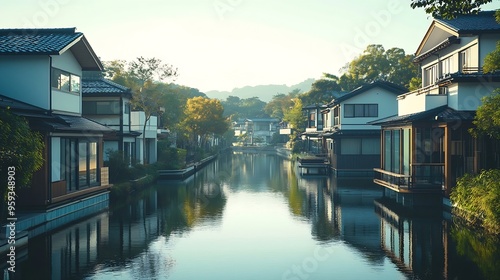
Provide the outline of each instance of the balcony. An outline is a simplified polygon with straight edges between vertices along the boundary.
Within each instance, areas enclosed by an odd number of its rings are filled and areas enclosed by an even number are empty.
[[[375,173],[374,183],[401,193],[440,193],[444,187],[444,163],[414,163],[411,169],[411,175],[407,175],[391,172],[377,168],[374,169]]]

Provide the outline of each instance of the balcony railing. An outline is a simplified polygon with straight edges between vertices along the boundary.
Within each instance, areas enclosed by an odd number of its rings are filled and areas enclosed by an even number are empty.
[[[400,174],[377,168],[374,169],[375,173],[374,182],[378,184],[389,188],[399,192],[439,192],[443,190],[444,186],[444,163],[414,163],[411,169],[411,175]]]

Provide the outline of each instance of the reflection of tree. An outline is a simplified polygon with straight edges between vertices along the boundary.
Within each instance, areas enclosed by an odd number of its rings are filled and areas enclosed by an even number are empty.
[[[451,235],[456,244],[456,249],[458,254],[464,256],[473,261],[479,268],[486,279],[498,279],[500,272],[500,240],[498,236],[489,235],[485,233],[470,229],[458,223],[451,231]]]

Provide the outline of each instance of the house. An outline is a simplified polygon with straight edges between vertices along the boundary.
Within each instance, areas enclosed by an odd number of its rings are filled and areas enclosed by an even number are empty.
[[[481,71],[486,55],[495,49],[496,44],[500,37],[500,26],[495,20],[494,11],[486,11],[471,15],[464,15],[450,20],[434,19],[417,49],[414,60],[421,67],[422,79],[422,88],[416,91],[408,92],[398,96],[398,115],[374,122],[382,127],[381,146],[381,167],[375,169],[376,174],[375,183],[385,187],[388,194],[408,204],[413,204],[413,193],[433,193],[439,196],[444,195],[444,203],[449,205],[448,195],[459,177],[467,173],[474,173],[487,168],[500,167],[498,142],[486,138],[474,139],[468,131],[472,124],[476,109],[481,105],[481,98],[500,86],[500,73],[485,74]]]
[[[104,153],[103,157],[104,161],[108,160],[110,151],[122,151],[126,160],[131,163],[135,162],[137,158],[136,143],[136,138],[142,134],[142,129],[136,131],[131,129],[131,110],[130,101],[132,97],[132,93],[130,89],[87,71],[84,75],[82,82],[82,91],[83,99],[82,112],[84,116],[110,128],[113,129],[113,133],[105,134],[103,147]]]
[[[157,154],[158,116],[150,116],[149,120],[145,123],[146,118],[144,111],[131,111],[131,129],[134,131],[138,131],[142,134],[144,131],[144,135],[136,135],[136,157],[138,162],[142,164],[149,164],[157,162]],[[144,136],[144,144],[143,141],[143,137]]]
[[[274,134],[279,133],[279,120],[275,118],[253,118],[251,119],[245,119],[244,133],[247,133],[250,139],[250,144],[252,145],[258,143],[267,144],[271,143],[272,138]]]
[[[83,71],[101,71],[103,67],[84,35],[72,28],[59,29],[0,29],[0,81],[1,107],[9,107],[13,113],[23,116],[28,120],[31,128],[42,135],[45,146],[43,152],[44,163],[41,169],[34,174],[31,187],[17,189],[16,210],[34,209],[44,213],[36,223],[42,223],[81,209],[108,201],[108,169],[103,166],[103,136],[112,130],[107,127],[82,117],[82,92],[81,79]]]
[[[406,89],[402,87],[389,82],[381,81],[377,81],[357,88],[348,93],[333,99],[322,112],[324,125],[322,134],[323,144],[328,156],[332,169],[339,175],[347,175],[352,173],[359,174],[366,173],[373,176],[373,168],[378,167],[380,163],[380,127],[375,127],[369,123],[375,120],[391,116],[397,113],[398,107],[396,96],[406,91]]]
[[[327,104],[315,104],[307,105],[302,108],[303,115],[306,117],[306,125],[305,132],[301,134],[302,137],[305,142],[304,151],[314,154],[320,155],[321,154],[327,154],[322,143],[322,135],[324,124],[322,111],[327,108]]]

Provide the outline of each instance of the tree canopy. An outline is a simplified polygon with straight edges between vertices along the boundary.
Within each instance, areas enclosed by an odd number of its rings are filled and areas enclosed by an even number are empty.
[[[2,130],[0,134],[0,190],[1,200],[6,199],[7,188],[8,184],[8,171],[15,171],[15,183],[16,188],[25,187],[29,186],[34,173],[42,167],[43,163],[43,153],[44,145],[42,136],[38,133],[31,130],[26,120],[11,113],[9,109],[0,109],[0,126]],[[6,204],[1,202],[0,211],[0,218],[3,218]],[[13,167],[16,170],[9,170]]]
[[[206,140],[207,136],[213,134],[221,136],[226,132],[229,127],[229,123],[223,115],[224,109],[219,100],[215,99],[210,99],[202,97],[195,97],[187,100],[186,106],[184,112],[184,118],[179,125],[181,130],[188,134],[188,138],[194,143],[198,142],[197,137],[201,137],[201,145]]]
[[[424,8],[425,12],[432,15],[434,17],[453,18],[460,14],[464,14],[477,13],[482,5],[492,2],[492,0],[459,0],[461,1],[453,0],[411,0],[411,8]]]
[[[229,116],[233,119],[258,118],[269,117],[264,110],[266,103],[262,101],[257,97],[248,98],[242,99],[236,96],[230,96],[226,98],[226,100],[221,102],[224,108],[224,115],[229,117]]]
[[[405,87],[409,90],[413,90],[419,83],[419,69],[417,65],[413,63],[413,55],[406,54],[404,50],[400,48],[392,48],[387,50],[381,45],[374,44],[366,46],[365,51],[342,68],[343,73],[340,77],[328,73],[324,73],[321,79],[315,81],[312,85],[311,90],[305,93],[301,97],[303,103],[307,105],[317,103],[324,104],[330,102],[334,96],[334,92],[349,92],[360,86],[381,80],[390,82]]]
[[[473,122],[475,127],[471,129],[471,133],[475,136],[486,135],[500,140],[500,89],[497,89],[490,95],[482,98],[482,105],[478,107],[475,118]]]

